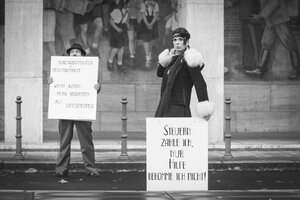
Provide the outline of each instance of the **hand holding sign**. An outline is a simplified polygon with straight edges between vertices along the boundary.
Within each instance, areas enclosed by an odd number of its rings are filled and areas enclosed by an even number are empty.
[[[200,118],[147,118],[147,145],[147,171],[146,175],[147,185],[147,190],[151,191],[194,190],[207,190],[208,186],[208,122]]]
[[[54,81],[52,77],[49,77],[48,80],[48,84],[52,84]]]
[[[94,88],[97,92],[98,94],[101,90],[101,85],[98,83],[97,82],[94,86]]]

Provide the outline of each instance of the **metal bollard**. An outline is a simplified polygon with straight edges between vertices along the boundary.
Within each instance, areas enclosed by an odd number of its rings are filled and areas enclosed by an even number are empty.
[[[225,118],[225,133],[224,137],[225,141],[225,151],[224,158],[231,158],[233,157],[231,153],[231,128],[230,124],[231,122],[230,109],[231,99],[228,97],[227,96],[225,102],[226,106],[225,111],[226,111]]]
[[[23,154],[22,153],[22,144],[21,137],[22,139],[21,128],[21,119],[22,121],[21,112],[21,102],[22,104],[21,97],[19,96],[17,96],[16,101],[15,101],[17,105],[16,110],[17,108],[16,125],[16,136],[15,134],[16,140],[16,151],[15,158],[23,160],[24,158]]]
[[[121,118],[122,122],[122,126],[121,143],[121,154],[119,158],[122,160],[129,160],[129,158],[127,152],[127,137],[128,139],[127,130],[127,107],[126,107],[128,102],[127,99],[127,97],[122,97],[122,102],[121,100],[122,106],[122,116]]]

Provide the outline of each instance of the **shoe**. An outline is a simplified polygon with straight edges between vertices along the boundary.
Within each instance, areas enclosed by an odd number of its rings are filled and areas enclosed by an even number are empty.
[[[257,68],[253,70],[246,70],[245,73],[251,75],[260,76],[261,78],[264,74],[264,71],[263,71],[259,68]]]
[[[295,70],[293,70],[289,73],[288,78],[288,79],[293,80],[298,78],[300,74]]]
[[[67,177],[68,175],[68,171],[62,171],[60,172],[56,172],[56,176],[59,177]]]
[[[229,70],[227,67],[224,67],[224,74],[226,74]]]
[[[145,67],[145,68],[149,69],[151,66],[151,61],[150,60],[146,60]]]
[[[113,63],[110,63],[108,60],[107,63],[107,68],[109,71],[113,71]]]
[[[135,57],[130,57],[129,62],[129,64],[132,68],[134,66],[135,62]]]
[[[96,56],[100,57],[99,56],[98,48],[92,48],[91,50],[93,55]]]
[[[117,64],[117,69],[123,73],[126,73],[127,69],[126,67],[121,64]]]
[[[104,26],[103,31],[104,32],[102,32],[104,37],[108,37],[109,35],[109,28],[106,26]]]
[[[91,172],[87,174],[88,176],[95,177],[99,177],[100,175],[100,173],[95,171],[93,172]]]

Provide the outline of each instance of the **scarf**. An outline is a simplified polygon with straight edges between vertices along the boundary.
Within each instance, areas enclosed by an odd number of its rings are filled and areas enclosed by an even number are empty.
[[[162,95],[157,109],[155,115],[155,117],[164,117],[165,113],[167,113],[169,109],[170,105],[171,97],[171,92],[174,85],[174,83],[179,72],[182,68],[183,62],[182,64],[182,60],[184,55],[184,53],[176,58],[176,60],[170,68],[168,76],[168,81],[167,79],[166,87]]]

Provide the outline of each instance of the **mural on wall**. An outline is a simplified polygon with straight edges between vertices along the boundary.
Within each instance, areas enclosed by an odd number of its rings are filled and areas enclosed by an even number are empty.
[[[171,38],[172,30],[178,27],[177,10],[177,0],[44,0],[44,43],[43,47],[44,95],[44,99],[48,99],[48,93],[47,80],[50,73],[50,61],[51,55],[64,55],[66,50],[72,43],[77,42],[82,44],[88,56],[99,56],[98,78],[103,87],[100,95],[97,112],[97,120],[93,125],[94,137],[103,137],[103,132],[117,132],[121,130],[119,126],[119,118],[121,106],[120,102],[122,96],[126,96],[128,101],[128,112],[132,116],[128,121],[128,131],[133,132],[143,132],[145,125],[145,117],[154,115],[152,106],[156,108],[159,100],[159,94],[160,90],[155,88],[161,83],[161,79],[156,75],[158,54],[166,48],[170,48],[172,43]],[[57,131],[57,123],[53,120],[49,120],[44,117],[44,132],[43,139],[48,141],[53,140],[56,135],[52,133]],[[47,106],[44,106],[44,116],[46,116]]]
[[[225,18],[225,80],[232,81],[257,80],[299,80],[300,72],[299,47],[300,43],[299,4],[299,0],[254,0],[250,1],[244,0],[224,0]],[[228,40],[231,36],[232,40]]]
[[[100,58],[99,69],[99,78],[103,83],[118,82],[132,82],[155,81],[156,77],[157,56],[163,49],[171,47],[171,39],[170,35],[173,30],[178,27],[177,14],[177,0],[95,0],[91,1],[85,0],[44,0],[44,77],[49,77],[50,59],[50,55],[63,55],[73,42],[78,42],[82,44],[86,51],[88,56],[97,56]]]

